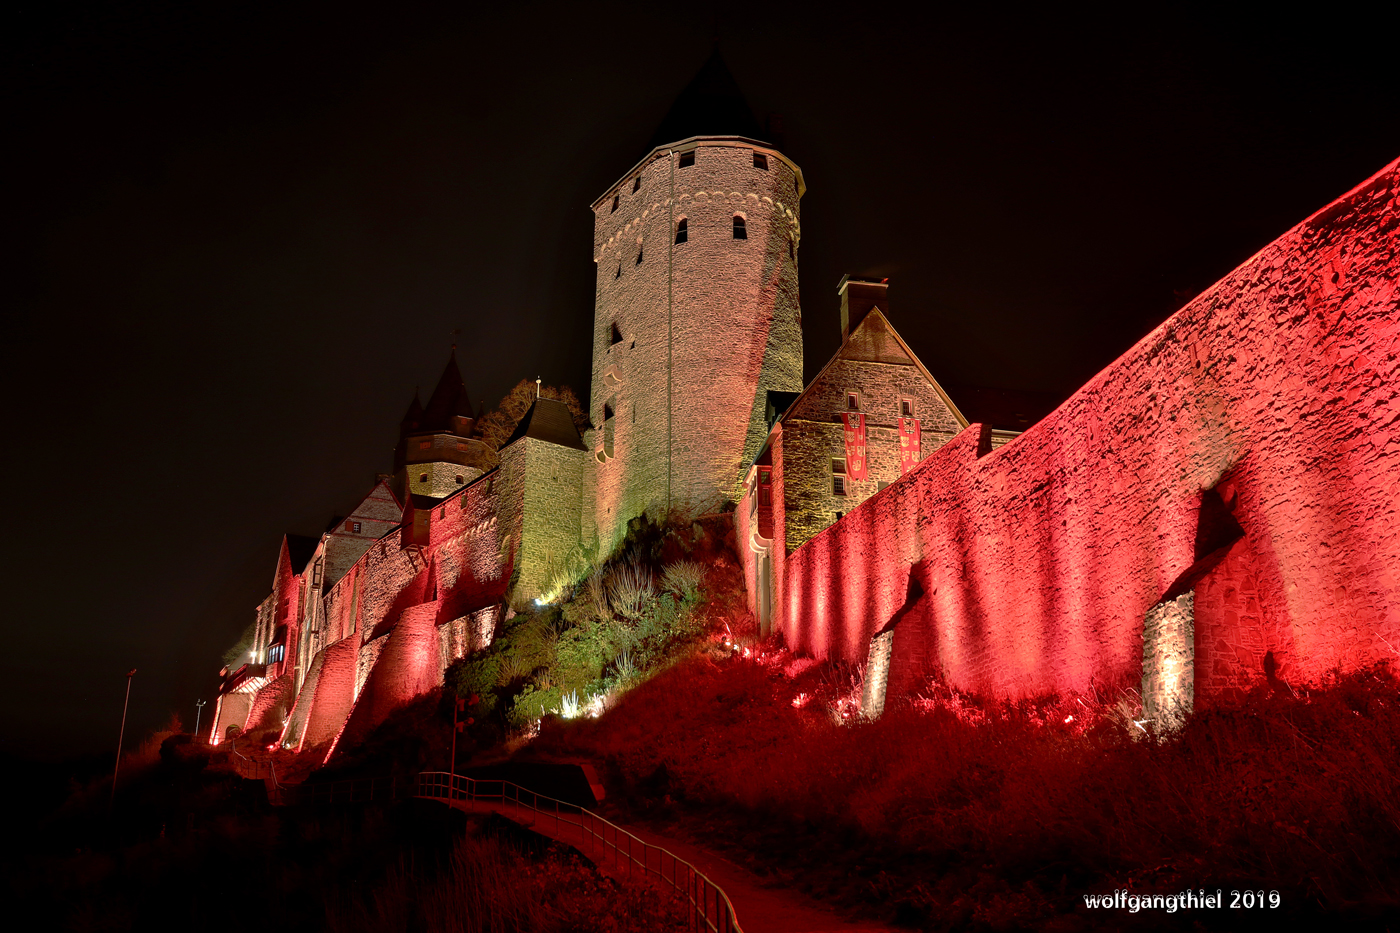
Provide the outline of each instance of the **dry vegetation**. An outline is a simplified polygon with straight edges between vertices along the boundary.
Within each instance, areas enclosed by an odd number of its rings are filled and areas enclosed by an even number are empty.
[[[1393,923],[1400,912],[1400,685],[1385,668],[1340,677],[1295,699],[1257,693],[1244,707],[1199,713],[1179,735],[1156,741],[1131,724],[1132,695],[1122,690],[1012,704],[987,704],[931,683],[918,700],[894,704],[877,723],[859,719],[859,672],[813,664],[770,647],[704,651],[632,690],[603,718],[545,730],[532,754],[588,757],[603,764],[625,815],[725,850],[755,871],[865,914],[928,929],[1080,928],[1121,923],[1123,916],[1087,914],[1082,895],[1122,889],[1168,893],[1201,887],[1279,890],[1286,915],[1344,918],[1357,924]],[[1243,920],[1227,911],[1192,921],[1234,928]]]

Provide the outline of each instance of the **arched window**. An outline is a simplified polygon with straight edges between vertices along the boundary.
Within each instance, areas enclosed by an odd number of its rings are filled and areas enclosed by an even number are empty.
[[[675,239],[675,243],[679,244],[687,242],[688,236],[688,222],[686,218],[681,218],[677,223]]]
[[[611,212],[615,212],[619,208],[620,198],[620,194],[615,194],[613,199],[611,208]]]
[[[735,215],[733,219],[733,239],[747,239],[746,222],[743,216],[739,215]]]

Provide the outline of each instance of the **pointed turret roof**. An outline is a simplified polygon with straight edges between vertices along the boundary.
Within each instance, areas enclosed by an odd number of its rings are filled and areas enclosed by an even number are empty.
[[[423,412],[423,424],[425,429],[432,430],[443,429],[451,427],[450,419],[455,415],[473,419],[474,415],[466,388],[456,360],[455,345],[450,353],[446,366]]]
[[[696,136],[741,136],[756,140],[764,139],[765,134],[750,106],[716,46],[709,57],[685,89],[681,91],[655,133],[650,145],[654,147]]]
[[[420,400],[419,391],[416,386],[414,396],[405,415],[401,421],[401,434],[405,434],[418,428],[423,419],[423,407]]]
[[[555,399],[537,398],[519,422],[514,432],[502,448],[523,437],[530,437],[572,449],[586,450],[568,407]]]

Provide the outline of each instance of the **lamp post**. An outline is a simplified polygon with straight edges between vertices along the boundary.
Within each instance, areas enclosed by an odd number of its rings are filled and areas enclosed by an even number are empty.
[[[132,680],[137,670],[133,669],[127,673],[128,680],[123,709],[123,713],[118,746],[116,762],[114,769],[113,781],[111,795],[109,799],[109,813],[114,803],[117,779],[124,738],[124,731],[128,708]]]
[[[206,701],[202,699],[198,699],[196,703],[197,714],[196,719],[196,724],[194,732],[195,737],[198,738],[199,734],[199,725],[202,712],[202,707],[206,705]]]

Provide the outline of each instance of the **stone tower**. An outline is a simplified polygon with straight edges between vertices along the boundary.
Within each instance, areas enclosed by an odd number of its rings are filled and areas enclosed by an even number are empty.
[[[797,392],[802,389],[802,341],[797,269],[800,230],[798,203],[806,188],[799,168],[768,142],[717,51],[678,99],[653,140],[653,149],[594,203],[596,280],[590,436],[586,493],[583,538],[611,549],[625,533],[627,520],[646,512],[657,516],[671,510],[712,511],[738,499],[741,466],[753,458],[767,434],[766,404],[769,391]]]
[[[496,453],[479,438],[480,412],[474,414],[455,356],[454,346],[442,375],[425,408],[416,393],[400,425],[400,437],[395,452],[394,492],[402,498],[407,493],[438,498],[449,496],[477,477],[497,466]]]

